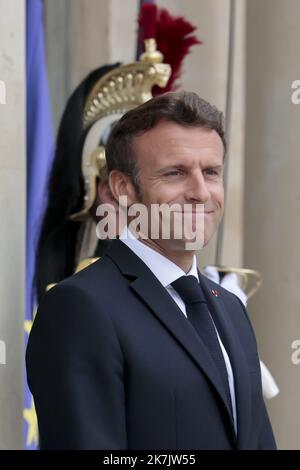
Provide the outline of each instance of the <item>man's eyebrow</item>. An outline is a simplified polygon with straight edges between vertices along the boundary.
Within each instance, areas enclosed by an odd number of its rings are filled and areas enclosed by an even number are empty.
[[[211,168],[209,169],[222,170],[224,168],[224,164],[209,164],[205,165],[204,169]]]
[[[186,165],[181,162],[182,163],[175,163],[164,166],[156,170],[155,169],[155,173],[161,173],[175,169],[180,169],[185,170],[191,168],[191,165],[186,164]],[[216,163],[208,163],[202,167],[205,169],[209,168],[217,170],[221,170],[224,168],[224,164]]]
[[[167,165],[162,167],[157,170],[158,172],[162,172],[170,170],[175,168],[178,169],[186,169],[191,167],[191,165],[185,164],[181,162],[176,163],[175,161],[174,163],[170,164]]]

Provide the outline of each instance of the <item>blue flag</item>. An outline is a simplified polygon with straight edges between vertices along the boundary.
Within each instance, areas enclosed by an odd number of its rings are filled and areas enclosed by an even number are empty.
[[[26,238],[26,295],[25,344],[26,345],[32,322],[33,312],[35,306],[33,286],[35,255],[41,220],[47,196],[46,190],[48,179],[49,170],[51,166],[53,155],[53,133],[49,95],[44,36],[44,5],[42,0],[26,0],[26,84],[27,102],[26,106],[27,138],[27,215]],[[36,417],[32,398],[25,379],[24,427],[25,443],[25,449],[36,449],[38,445],[38,433]]]

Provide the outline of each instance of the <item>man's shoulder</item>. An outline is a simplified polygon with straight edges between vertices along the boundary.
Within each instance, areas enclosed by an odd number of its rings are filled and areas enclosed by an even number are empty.
[[[60,286],[77,287],[83,289],[104,289],[113,282],[116,282],[122,278],[120,272],[115,264],[105,253],[104,255],[84,268],[77,272],[72,275],[59,283]]]
[[[58,283],[48,291],[43,300],[42,304],[51,300],[59,302],[62,298],[64,302],[66,298],[70,298],[75,299],[79,302],[88,299],[97,301],[99,298],[104,299],[107,293],[119,289],[124,282],[124,280],[116,266],[109,258],[104,255],[104,256],[83,269]]]
[[[58,283],[47,292],[39,305],[35,321],[35,329],[42,326],[46,328],[50,328],[55,324],[57,328],[63,328],[67,326],[76,329],[84,328],[85,329],[91,328],[99,323],[108,321],[109,312],[113,309],[117,311],[121,307],[120,298],[123,294],[117,295],[116,292],[123,293],[126,288],[126,280],[121,276],[116,267],[110,260],[104,256],[88,267]]]

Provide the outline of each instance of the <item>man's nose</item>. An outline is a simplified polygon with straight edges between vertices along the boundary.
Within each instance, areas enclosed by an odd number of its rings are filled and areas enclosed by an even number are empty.
[[[210,193],[207,186],[207,183],[203,174],[201,170],[195,174],[191,176],[189,180],[188,185],[186,192],[186,196],[188,200],[205,204],[203,203],[207,202],[210,197]]]

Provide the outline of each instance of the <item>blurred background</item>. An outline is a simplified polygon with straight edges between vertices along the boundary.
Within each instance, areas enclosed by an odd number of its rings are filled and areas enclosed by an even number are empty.
[[[300,339],[299,241],[300,237],[300,105],[292,101],[293,82],[300,79],[300,0],[161,0],[154,3],[176,16],[183,16],[197,27],[196,35],[203,43],[193,47],[184,62],[179,87],[195,92],[228,113],[229,145],[227,165],[227,202],[222,241],[217,259],[217,237],[199,255],[199,266],[218,263],[227,266],[253,268],[263,276],[263,285],[249,301],[248,307],[257,337],[260,356],[273,374],[281,393],[267,403],[279,449],[300,449],[300,365],[297,360],[292,361],[293,342]],[[28,195],[31,189],[26,158],[26,139],[28,135],[28,82],[26,90],[26,65],[28,78],[28,38],[31,32],[33,43],[41,45],[41,36],[34,37],[28,16],[29,3],[40,3],[42,7],[43,30],[52,132],[54,138],[68,97],[81,80],[94,68],[116,62],[130,63],[136,60],[137,21],[140,5],[138,0],[34,0],[0,0],[0,204],[1,218],[0,241],[0,397],[0,449],[19,449],[36,447],[36,423],[31,402],[24,403],[24,322],[26,318],[26,292],[28,249],[26,242],[26,223],[28,215]],[[25,338],[30,327],[28,316],[25,325]],[[40,82],[31,81],[31,87],[38,87]]]

